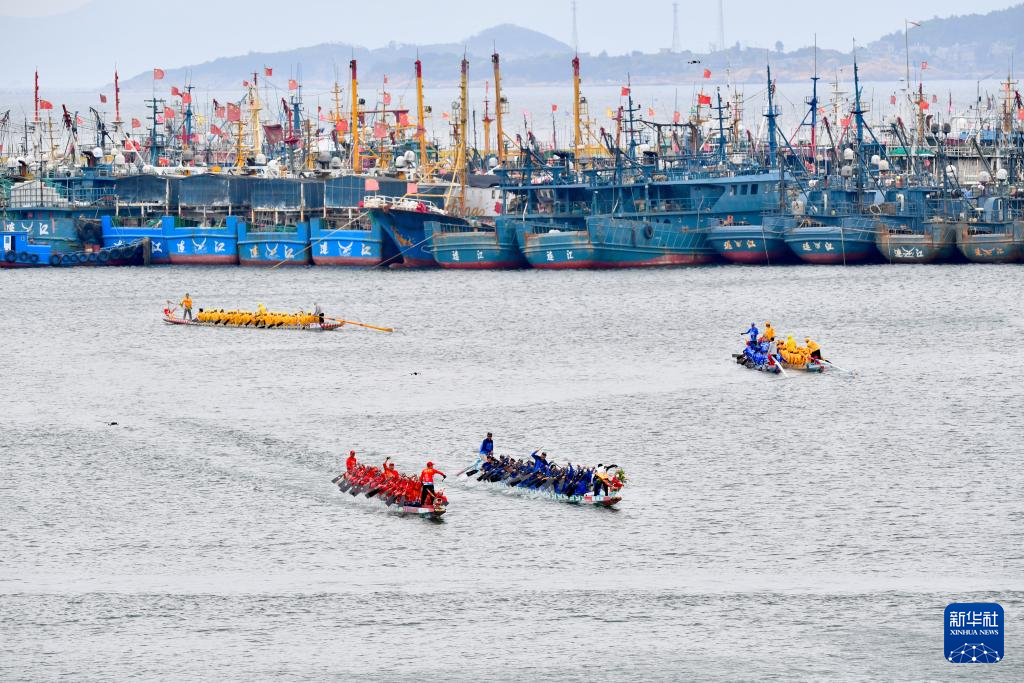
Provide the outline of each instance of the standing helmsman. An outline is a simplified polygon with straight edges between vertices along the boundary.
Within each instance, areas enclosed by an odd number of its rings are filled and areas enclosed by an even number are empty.
[[[492,456],[494,447],[493,442],[493,436],[491,432],[488,432],[484,440],[482,441],[479,452],[480,456],[485,457]]]
[[[440,475],[444,480],[447,476],[439,470],[435,469],[433,462],[428,461],[420,476],[421,492],[420,506],[422,507],[426,504],[428,493],[432,501],[434,498],[434,479],[436,475]]]

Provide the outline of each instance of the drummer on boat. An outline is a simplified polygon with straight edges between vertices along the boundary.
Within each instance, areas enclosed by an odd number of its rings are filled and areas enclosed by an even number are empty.
[[[357,467],[358,463],[356,456],[356,452],[354,450],[350,450],[348,458],[346,460],[346,471],[350,473],[354,471]]]

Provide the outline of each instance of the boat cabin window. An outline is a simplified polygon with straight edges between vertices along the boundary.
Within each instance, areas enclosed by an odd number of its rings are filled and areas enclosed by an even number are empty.
[[[759,188],[759,184],[754,184],[752,185],[751,186],[751,195],[754,195],[758,194]]]
[[[741,195],[747,195],[748,193],[748,186],[746,185],[742,185],[741,188]]]
[[[732,185],[730,186],[729,195],[734,197],[737,193],[737,187],[736,185]]]

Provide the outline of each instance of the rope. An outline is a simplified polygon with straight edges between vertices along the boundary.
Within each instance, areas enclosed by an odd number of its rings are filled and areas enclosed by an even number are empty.
[[[324,241],[325,238],[330,236],[337,232],[346,228],[360,219],[365,214],[365,209],[358,209],[356,216],[344,224],[330,231],[316,240],[311,240],[309,245],[303,248],[297,255],[300,255],[312,249],[314,245]],[[289,259],[283,259],[269,269],[273,270],[289,262]],[[398,198],[403,199],[409,196],[409,192]],[[414,245],[414,247],[419,245]]]

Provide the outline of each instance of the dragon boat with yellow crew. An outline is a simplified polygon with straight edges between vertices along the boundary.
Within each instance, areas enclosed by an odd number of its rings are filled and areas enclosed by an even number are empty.
[[[200,309],[193,318],[175,316],[174,311],[165,310],[164,321],[174,325],[266,329],[304,330],[311,331],[332,331],[344,325],[343,321],[328,320],[319,315],[304,312],[292,313],[273,312],[264,309],[255,311],[217,309],[213,310]]]
[[[303,330],[308,331],[333,331],[348,324],[384,332],[394,332],[393,328],[375,326],[348,320],[326,317],[318,305],[314,303],[314,310],[310,312],[300,311],[295,313],[269,311],[263,304],[259,304],[256,311],[214,309],[208,310],[201,308],[193,316],[192,309],[192,299],[186,294],[185,298],[180,302],[182,310],[180,315],[175,315],[178,307],[172,308],[169,301],[163,310],[163,320],[168,324],[184,326],[224,327],[237,328]]]

